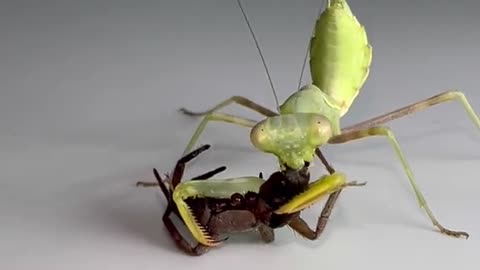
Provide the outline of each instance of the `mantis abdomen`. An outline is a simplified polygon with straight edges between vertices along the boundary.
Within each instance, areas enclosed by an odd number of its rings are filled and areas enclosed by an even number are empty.
[[[321,15],[316,22],[314,35],[311,39],[310,48],[310,66],[313,83],[332,98],[340,108],[341,117],[347,112],[367,78],[372,58],[372,49],[368,42],[366,31],[353,14],[345,0],[333,0]]]

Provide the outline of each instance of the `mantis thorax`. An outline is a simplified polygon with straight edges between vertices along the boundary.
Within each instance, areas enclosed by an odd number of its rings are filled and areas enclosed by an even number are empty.
[[[267,118],[253,127],[250,136],[252,144],[258,149],[265,152],[274,154],[278,158],[281,165],[285,165],[290,168],[295,169],[301,168],[305,162],[312,162],[315,153],[315,149],[326,143],[332,136],[340,133],[339,123],[340,111],[329,97],[317,87],[313,85],[307,85],[288,98],[280,107],[280,115]]]

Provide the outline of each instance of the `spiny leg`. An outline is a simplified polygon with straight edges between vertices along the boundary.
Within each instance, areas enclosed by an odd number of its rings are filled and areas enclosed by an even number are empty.
[[[174,205],[172,200],[171,193],[164,183],[157,170],[154,168],[154,174],[158,182],[157,184],[159,185],[167,200],[167,206],[162,218],[162,219],[167,230],[174,241],[178,248],[191,255],[197,255],[195,256],[201,255],[208,251],[208,247],[198,244],[197,246],[193,247],[189,244],[179,232],[174,224],[170,218],[170,214],[173,212],[179,217],[178,211]]]
[[[382,136],[386,137],[394,148],[395,152],[401,163],[418,200],[419,205],[423,208],[433,224],[435,226],[439,229],[441,233],[457,237],[466,236],[464,237],[468,238],[468,233],[461,231],[454,231],[446,228],[438,222],[434,215],[430,209],[423,195],[417,185],[412,171],[401,149],[399,144],[395,138],[393,132],[389,128],[385,127],[372,127],[368,128],[359,130],[355,130],[335,136],[330,139],[328,143],[333,144],[338,144],[345,143],[351,141],[373,136]]]
[[[184,151],[184,154],[188,153],[194,146],[198,140],[201,134],[205,130],[206,124],[210,121],[215,121],[226,122],[250,128],[254,126],[258,122],[256,121],[228,114],[222,113],[209,113],[204,117],[198,126],[195,132],[191,138]]]
[[[462,105],[475,125],[480,129],[480,120],[465,96],[462,92],[454,90],[450,91],[447,91],[434,96],[424,100],[419,101],[396,110],[362,122],[342,129],[342,133],[347,133],[356,130],[368,128],[378,126],[395,119],[418,112],[426,109],[438,104],[444,103],[450,101],[456,100],[460,101]]]
[[[199,244],[193,247],[189,244],[179,232],[170,217],[172,211],[182,222],[185,226],[185,223],[181,217],[179,212],[172,199],[171,190],[168,189],[156,169],[153,170],[159,186],[167,199],[167,206],[162,219],[167,230],[171,236],[178,248],[189,254],[198,256],[206,253],[209,249],[209,247]]]
[[[367,183],[357,183],[356,181],[348,182],[346,180],[346,176],[341,173],[333,173],[335,174],[321,176],[321,178],[309,184],[307,189],[303,192],[295,196],[289,201],[273,212],[279,214],[290,214],[298,212],[303,210],[311,206],[317,202],[322,198],[327,195],[331,194],[339,190],[349,186],[363,186]]]
[[[178,248],[190,255],[199,256],[207,252],[210,248],[204,245],[198,244],[194,247],[191,246],[180,233],[177,229],[175,225],[170,218],[170,214],[172,213],[172,205],[169,203],[165,212],[163,216],[163,220],[164,224],[168,231]]]
[[[206,111],[202,112],[194,112],[190,111],[185,108],[181,108],[180,111],[185,114],[191,116],[203,116],[217,111],[233,103],[235,103],[244,107],[248,108],[261,114],[268,117],[278,115],[269,109],[250,100],[244,97],[240,96],[234,96],[221,102],[217,105]]]

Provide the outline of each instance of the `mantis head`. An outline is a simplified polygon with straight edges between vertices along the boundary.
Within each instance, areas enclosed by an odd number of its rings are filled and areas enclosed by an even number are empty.
[[[261,151],[274,154],[278,159],[281,165],[296,170],[304,166],[305,162],[310,162],[313,160],[315,149],[326,143],[333,136],[332,126],[329,120],[322,115],[310,113],[296,113],[294,114],[287,114],[270,117],[256,124],[251,130],[250,137],[252,144]]]

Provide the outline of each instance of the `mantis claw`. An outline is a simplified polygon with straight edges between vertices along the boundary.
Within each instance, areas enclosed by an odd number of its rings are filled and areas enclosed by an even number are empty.
[[[469,238],[469,234],[467,232],[461,231],[453,231],[442,227],[440,228],[439,228],[441,233],[450,236],[457,237],[455,238],[465,237],[465,239],[467,239]]]

